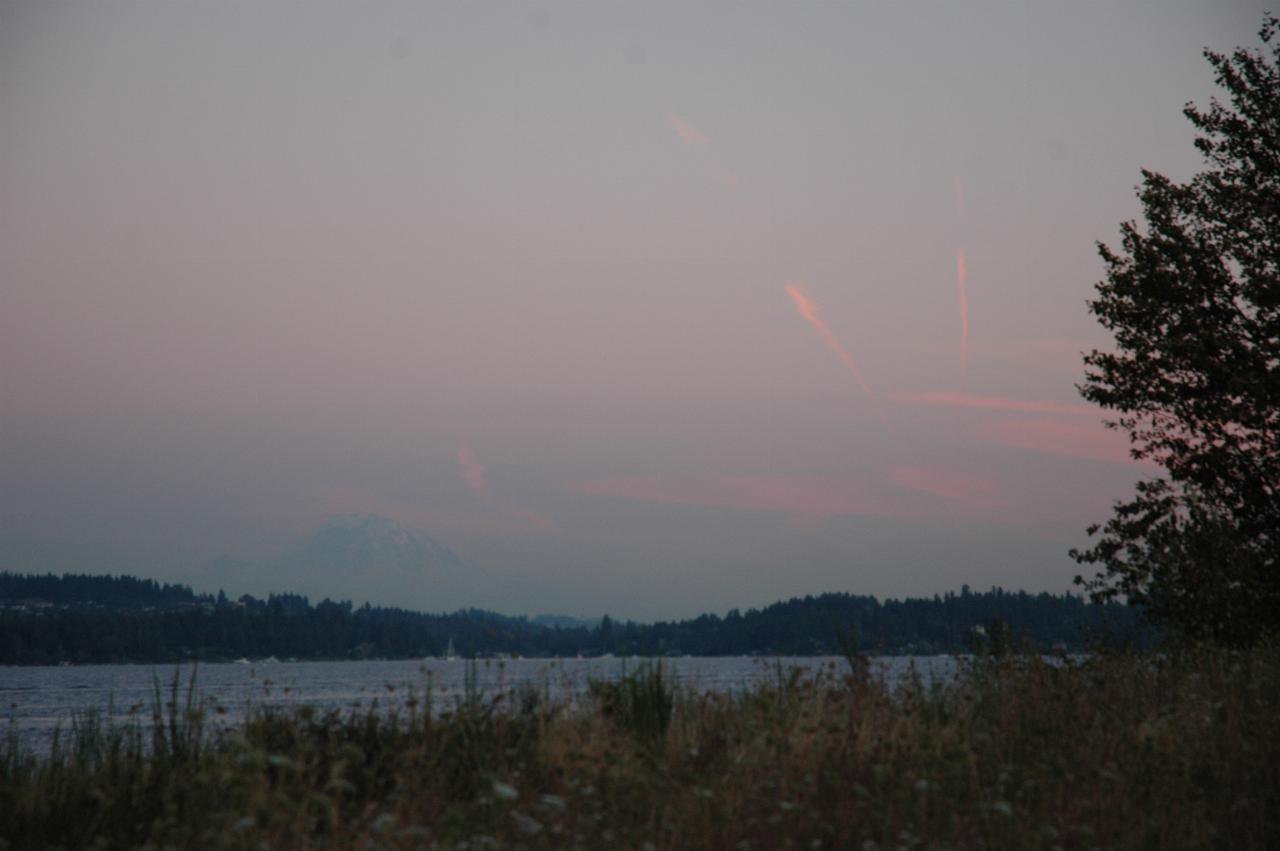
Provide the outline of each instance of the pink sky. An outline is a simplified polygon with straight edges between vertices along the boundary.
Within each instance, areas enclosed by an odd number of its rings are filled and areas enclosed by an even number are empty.
[[[1252,43],[1262,5],[1194,1],[1141,8],[1095,0],[1074,4],[877,4],[549,6],[533,27],[526,8],[443,2],[361,11],[341,2],[56,4],[18,0],[0,7],[0,569],[64,565],[183,578],[222,554],[250,558],[281,551],[334,512],[384,513],[442,540],[490,575],[538,579],[521,609],[663,617],[830,590],[902,595],[973,585],[1063,590],[1078,569],[1065,552],[1151,469],[1129,461],[1125,444],[1077,394],[1082,352],[1111,343],[1084,306],[1103,270],[1093,246],[1139,212],[1132,192],[1142,166],[1185,179],[1199,164],[1181,107],[1215,91],[1200,50]]]

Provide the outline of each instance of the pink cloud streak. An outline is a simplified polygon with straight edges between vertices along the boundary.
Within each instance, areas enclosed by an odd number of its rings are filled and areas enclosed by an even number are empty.
[[[1007,506],[1007,502],[1001,492],[999,480],[993,475],[952,469],[946,467],[916,465],[892,468],[887,476],[891,482],[906,489],[933,495],[964,508],[974,510],[985,510]]]
[[[1126,436],[1118,432],[1106,429],[1102,425],[1088,426],[1077,423],[1051,419],[1013,420],[996,422],[989,427],[986,437],[990,441],[1001,445],[1075,458],[1133,464],[1148,463],[1135,461],[1129,454],[1129,443]]]
[[[686,144],[700,146],[708,145],[711,141],[708,136],[688,123],[681,117],[674,113],[669,113],[668,118],[671,127],[679,139]]]
[[[962,369],[966,369],[967,365],[969,349],[969,315],[966,288],[967,269],[965,253],[963,249],[958,249],[956,256],[956,276],[961,328],[961,359]]]
[[[707,507],[780,512],[796,517],[823,518],[854,515],[895,516],[906,513],[903,507],[893,501],[872,495],[857,484],[847,480],[798,476],[664,476],[646,475],[617,477],[569,483],[569,489],[580,493],[649,502]]]
[[[464,443],[458,448],[457,457],[461,468],[463,480],[474,496],[489,503],[500,512],[516,520],[524,530],[551,532],[559,531],[557,524],[549,517],[534,510],[508,504],[504,500],[491,498],[485,468],[472,451],[469,444]]]
[[[951,391],[936,391],[934,392],[895,394],[892,398],[897,401],[909,403],[936,406],[1063,415],[1100,416],[1101,412],[1097,409],[1086,405],[1015,399],[1006,397],[977,395]]]
[[[808,295],[806,287],[803,283],[789,283],[784,286],[785,291],[792,299],[799,314],[811,325],[826,344],[841,360],[853,375],[862,389],[868,396],[872,396],[872,391],[855,362],[825,323],[818,315],[818,306]]]
[[[488,499],[488,487],[485,468],[476,458],[469,445],[463,444],[457,451],[457,458],[461,467],[463,479],[469,489],[478,499]]]

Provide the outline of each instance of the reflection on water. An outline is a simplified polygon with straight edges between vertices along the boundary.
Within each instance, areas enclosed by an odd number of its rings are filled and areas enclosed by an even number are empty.
[[[412,690],[420,696],[429,685],[436,710],[446,709],[462,698],[469,687],[491,696],[519,687],[532,686],[553,700],[571,697],[585,690],[589,681],[615,679],[644,660],[608,658],[587,659],[425,660],[325,662],[277,662],[200,664],[195,671],[197,700],[217,716],[234,721],[248,706],[306,704],[322,708],[381,707],[402,706]],[[94,710],[123,723],[135,717],[149,722],[158,684],[162,700],[167,701],[176,672],[179,678],[179,701],[184,702],[193,667],[142,665],[95,665],[64,667],[0,667],[0,706],[9,719],[9,727],[23,743],[39,752],[46,748],[56,726],[66,727],[76,713]],[[701,691],[733,691],[799,668],[845,673],[848,665],[843,658],[684,657],[661,659],[663,668],[684,684]],[[873,671],[893,682],[914,668],[927,680],[950,675],[956,665],[952,656],[882,657],[872,659]]]

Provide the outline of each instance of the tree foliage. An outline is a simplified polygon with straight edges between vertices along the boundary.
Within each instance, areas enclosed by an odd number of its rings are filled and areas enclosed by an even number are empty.
[[[1189,103],[1183,112],[1195,127],[1205,169],[1183,184],[1145,169],[1139,191],[1146,228],[1131,221],[1121,225],[1121,250],[1098,246],[1107,272],[1089,309],[1114,336],[1116,351],[1088,353],[1082,395],[1118,415],[1107,425],[1129,432],[1133,457],[1158,463],[1165,475],[1140,483],[1133,498],[1117,504],[1111,520],[1088,531],[1101,534],[1090,549],[1072,552],[1079,562],[1101,566],[1093,579],[1076,578],[1099,600],[1124,598],[1191,639],[1242,645],[1280,628],[1280,574],[1276,571],[1280,523],[1280,40],[1275,39],[1279,21],[1268,15],[1260,32],[1263,50],[1238,49],[1230,55],[1204,52],[1229,100],[1213,99],[1206,110]]]
[[[1077,596],[990,590],[902,600],[843,594],[798,598],[747,611],[646,624],[604,618],[600,622],[551,627],[523,618],[472,609],[446,614],[430,614],[326,600],[315,604],[298,594],[273,594],[264,601],[245,594],[233,603],[224,596],[198,595],[183,586],[166,586],[174,595],[157,605],[155,582],[128,577],[28,576],[0,572],[0,665],[172,661],[275,657],[304,659],[411,658],[442,655],[451,644],[463,656],[502,654],[549,657],[588,655],[822,655],[840,652],[840,636],[853,630],[864,650],[926,654],[969,650],[978,626],[998,621],[1006,625],[1008,638],[1044,649],[1083,647],[1097,632],[1130,630],[1133,614],[1122,606],[1094,606]]]

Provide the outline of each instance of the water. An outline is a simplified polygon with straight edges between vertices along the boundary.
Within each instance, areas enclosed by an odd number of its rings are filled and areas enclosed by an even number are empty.
[[[613,680],[642,661],[604,657],[585,659],[532,659],[464,661],[439,659],[387,661],[204,663],[195,670],[197,700],[215,718],[231,724],[250,706],[312,705],[320,709],[403,706],[412,688],[419,696],[430,682],[434,708],[442,711],[462,699],[469,685],[492,697],[516,687],[533,686],[554,700],[581,694],[591,680]],[[122,724],[137,719],[149,724],[158,681],[165,702],[176,671],[180,679],[179,699],[184,702],[192,668],[157,665],[88,665],[64,667],[0,667],[0,709],[23,744],[39,753],[46,749],[56,727],[66,728],[75,714],[93,710]],[[765,659],[748,657],[684,657],[662,659],[663,668],[684,684],[699,690],[730,692],[800,667],[814,672],[822,667],[843,675],[848,669],[843,657],[817,657]],[[872,660],[872,672],[894,682],[913,667],[927,680],[951,675],[956,665],[952,656],[879,657]]]

